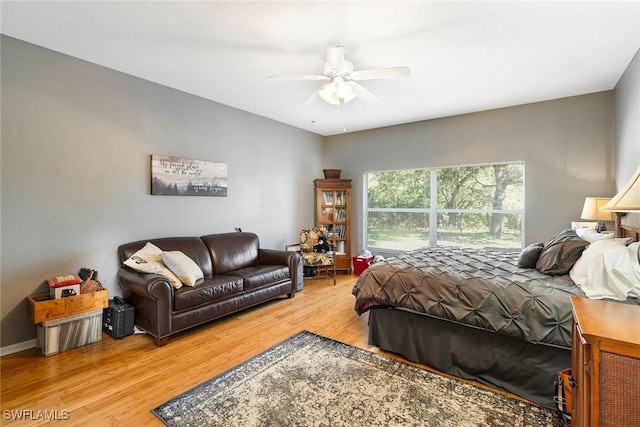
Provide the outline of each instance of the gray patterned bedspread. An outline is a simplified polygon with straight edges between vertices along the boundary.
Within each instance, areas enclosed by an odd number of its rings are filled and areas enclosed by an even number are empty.
[[[571,295],[585,296],[568,276],[548,276],[533,269],[519,268],[517,264],[519,253],[505,253],[457,247],[436,246],[400,254],[373,265],[363,272],[354,286],[352,293],[356,297],[355,310],[359,314],[378,306],[401,307],[439,318],[522,339],[530,342],[571,348]]]

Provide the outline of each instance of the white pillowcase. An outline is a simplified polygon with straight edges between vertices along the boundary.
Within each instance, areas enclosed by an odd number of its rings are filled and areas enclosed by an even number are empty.
[[[633,289],[629,292],[629,296],[633,297],[640,298],[640,242],[630,244],[627,248],[628,254],[634,275],[628,278],[633,282]]]
[[[164,251],[162,254],[162,260],[164,263],[185,285],[193,287],[198,280],[203,279],[204,276],[202,271],[198,265],[190,258],[181,251]]]
[[[588,298],[601,299],[607,298],[617,300],[624,300],[635,292],[640,294],[640,265],[638,261],[638,243],[626,247],[624,239],[596,240],[586,249],[570,271],[570,277],[583,291]]]
[[[167,269],[162,260],[162,250],[156,246],[149,242],[141,249],[135,253],[128,259],[123,264],[137,271],[145,273],[152,273],[161,275],[166,278],[173,285],[175,289],[181,288],[183,284],[178,277],[168,269]]]
[[[605,232],[599,233],[594,229],[577,229],[576,232],[578,236],[590,243],[600,240],[607,239],[614,239],[614,232]]]

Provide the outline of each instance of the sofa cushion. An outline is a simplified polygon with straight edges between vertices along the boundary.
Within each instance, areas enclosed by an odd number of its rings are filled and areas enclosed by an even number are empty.
[[[144,246],[146,242],[150,242],[159,248],[163,251],[180,251],[186,255],[196,263],[202,271],[204,276],[213,275],[211,260],[208,249],[199,237],[170,237],[168,238],[160,238],[128,243],[118,247],[118,253],[121,261],[123,262],[135,252]]]
[[[162,254],[162,260],[168,269],[172,271],[181,281],[185,285],[194,287],[197,281],[203,279],[203,273],[197,264],[189,257],[180,251],[164,251]]]
[[[148,241],[141,249],[131,255],[128,259],[124,260],[123,264],[139,272],[145,273],[158,274],[164,277],[177,289],[182,288],[182,283],[178,277],[165,266],[162,260],[162,250]]]
[[[228,233],[214,234],[201,237],[209,252],[213,266],[213,274],[218,275],[259,264],[259,241],[256,234],[245,232]]]
[[[285,281],[290,279],[288,266],[278,265],[261,265],[241,269],[228,272],[227,275],[237,276],[243,278],[243,289],[246,291],[256,289],[266,285],[269,285]]]
[[[231,276],[209,276],[204,279],[202,283],[195,287],[183,287],[175,292],[174,299],[174,311],[178,311],[192,308],[203,304],[207,304],[219,301],[241,294],[243,290],[243,282],[242,278]]]

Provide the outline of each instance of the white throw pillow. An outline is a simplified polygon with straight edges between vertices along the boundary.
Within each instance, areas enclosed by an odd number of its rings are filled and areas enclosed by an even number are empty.
[[[139,272],[158,274],[164,277],[177,289],[182,288],[182,281],[164,265],[162,259],[162,250],[156,246],[149,242],[145,246],[134,254],[123,263],[125,265]]]
[[[608,239],[614,239],[614,232],[605,232],[599,233],[593,229],[578,229],[576,231],[579,237],[591,243],[599,240]]]
[[[186,286],[195,286],[196,282],[204,277],[203,273],[199,266],[190,258],[181,251],[164,251],[162,254],[162,259],[167,268],[169,268]]]
[[[625,300],[634,287],[634,275],[633,266],[630,260],[629,251],[623,239],[607,239],[595,241],[586,249],[570,271],[570,277],[582,290],[588,298],[601,299],[607,298],[617,300]]]

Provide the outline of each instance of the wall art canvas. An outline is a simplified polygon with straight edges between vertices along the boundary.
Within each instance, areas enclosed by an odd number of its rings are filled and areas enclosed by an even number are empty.
[[[151,155],[151,195],[208,196],[227,196],[227,164],[215,162],[187,159],[158,155]]]

